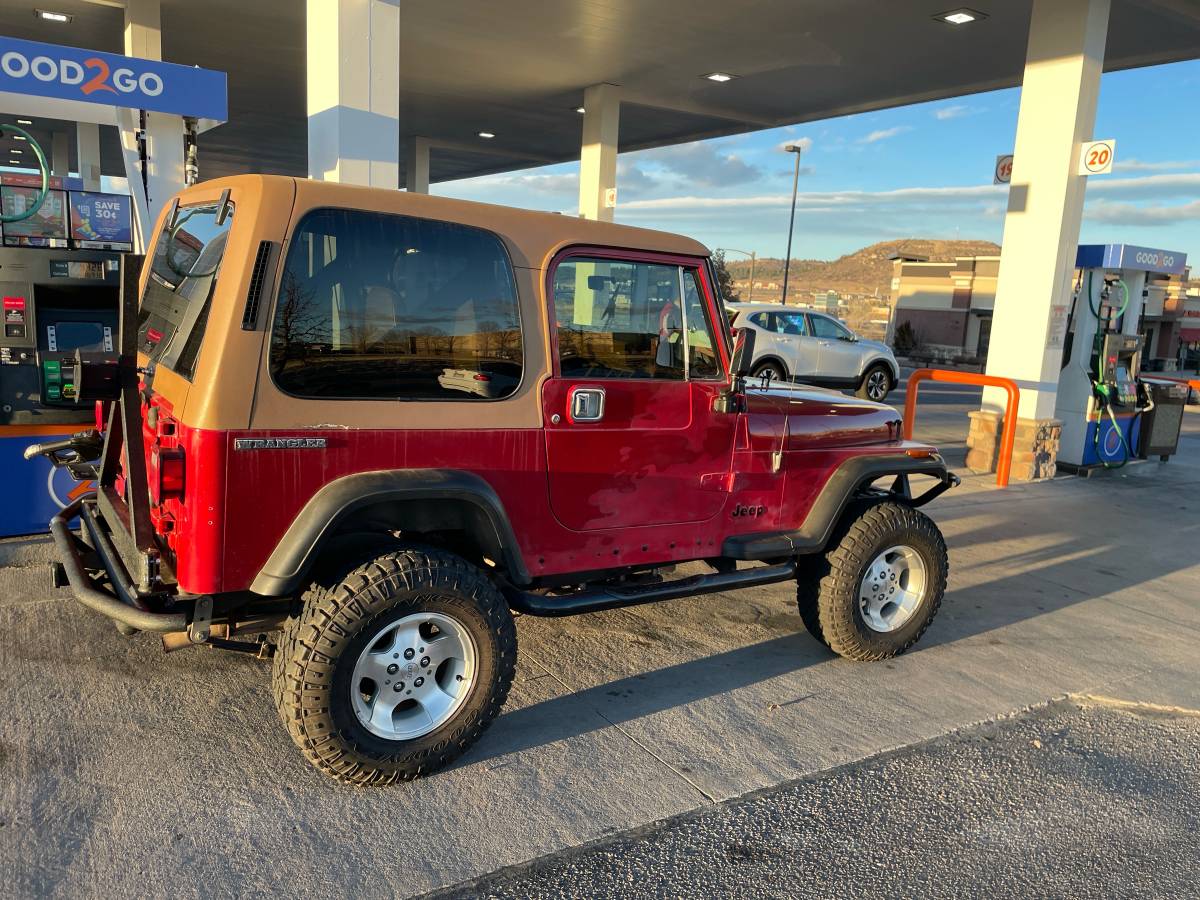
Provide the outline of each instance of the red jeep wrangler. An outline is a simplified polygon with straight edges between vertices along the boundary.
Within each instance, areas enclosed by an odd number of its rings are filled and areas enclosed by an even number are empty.
[[[745,380],[754,349],[729,333],[705,247],[685,238],[628,227],[411,194],[276,177],[243,176],[184,190],[164,213],[146,264],[126,274],[122,344],[115,354],[79,354],[74,381],[80,400],[97,401],[98,428],[61,443],[31,447],[99,484],[50,523],[61,560],[53,573],[85,605],[114,619],[122,632],[160,631],[167,649],[201,644],[274,656],[273,695],[292,738],[315,767],[344,783],[383,783],[433,772],[467,749],[498,714],[513,679],[517,643],[512,613],[558,616],[793,580],[806,628],[833,651],[855,659],[889,658],[916,643],[943,600],[948,558],[940,531],[916,508],[957,482],[933,448],[902,440],[899,415],[886,406],[818,389]],[[676,564],[703,561],[706,573],[673,577]],[[911,476],[932,476],[928,491],[913,497]]]

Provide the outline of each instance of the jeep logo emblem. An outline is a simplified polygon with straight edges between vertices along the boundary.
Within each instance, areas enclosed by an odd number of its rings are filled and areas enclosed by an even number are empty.
[[[764,515],[766,510],[765,506],[761,505],[755,506],[748,506],[737,503],[731,517],[758,517]]]

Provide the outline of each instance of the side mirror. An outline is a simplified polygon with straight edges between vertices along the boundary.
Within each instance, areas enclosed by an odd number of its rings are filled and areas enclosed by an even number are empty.
[[[741,328],[735,330],[735,341],[733,354],[731,362],[731,374],[738,378],[743,378],[749,375],[754,361],[756,337],[756,332],[751,328]]]

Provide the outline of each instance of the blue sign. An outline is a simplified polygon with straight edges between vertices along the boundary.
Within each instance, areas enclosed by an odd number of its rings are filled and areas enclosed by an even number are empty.
[[[1077,252],[1076,267],[1083,268],[1125,269],[1170,274],[1184,274],[1187,258],[1186,253],[1121,244],[1108,244],[1106,245],[1080,245]]]
[[[192,67],[64,46],[0,37],[0,91],[139,109],[223,121],[227,120],[227,82],[225,73]]]
[[[131,198],[127,195],[73,191],[69,195],[70,217],[70,237],[81,247],[121,245],[132,245],[131,214]]]

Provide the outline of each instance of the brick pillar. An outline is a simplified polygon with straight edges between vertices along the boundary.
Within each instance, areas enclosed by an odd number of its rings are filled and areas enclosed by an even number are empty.
[[[1017,422],[1010,476],[1013,481],[1032,481],[1053,478],[1056,472],[1056,461],[1063,422],[1056,419],[1028,419],[1018,418]],[[966,464],[973,472],[984,473],[996,471],[1002,437],[1003,415],[988,411],[973,411],[968,413],[971,421],[967,440],[968,450]]]

